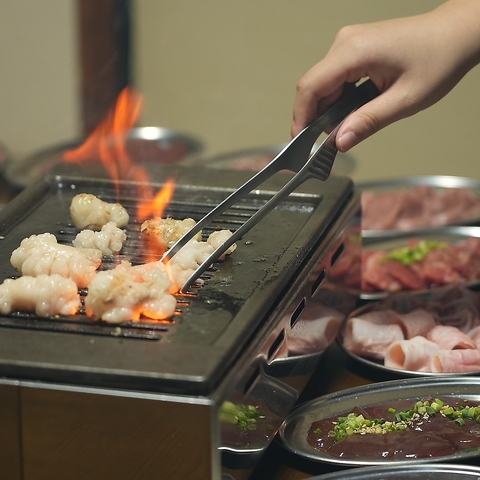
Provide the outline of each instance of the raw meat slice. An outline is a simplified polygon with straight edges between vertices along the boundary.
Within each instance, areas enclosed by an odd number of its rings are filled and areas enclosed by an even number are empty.
[[[322,352],[331,344],[338,332],[340,326],[345,317],[343,314],[336,310],[322,305],[312,304],[302,315],[302,316],[287,335],[286,342],[290,356]]]
[[[401,326],[403,332],[406,339],[410,339],[420,335],[424,336],[436,325],[436,321],[433,315],[425,309],[416,309],[406,314],[397,314],[392,318],[391,323],[395,323]]]
[[[449,325],[436,325],[426,334],[426,338],[438,344],[443,350],[462,349],[473,349],[477,348],[475,342],[466,334],[457,328]]]
[[[385,253],[381,251],[373,251],[367,252],[362,256],[362,287],[364,291],[368,291],[372,290],[379,291],[387,291],[391,292],[400,291],[402,287],[401,283],[391,276],[383,267],[383,260]]]
[[[459,373],[480,371],[480,350],[476,349],[459,349],[457,350],[440,350],[433,356],[431,364],[432,368],[431,372],[442,373]]]
[[[439,345],[429,340],[422,336],[417,336],[407,340],[400,340],[392,343],[386,351],[384,363],[385,367],[414,371],[422,371],[427,372],[431,369],[430,365],[433,355],[437,353],[440,349]]]
[[[400,326],[395,324],[380,325],[369,322],[360,318],[353,317],[347,320],[344,333],[343,345],[349,351],[354,354],[362,356],[371,357],[377,359],[383,359],[390,344],[396,341],[404,339],[404,335]]]

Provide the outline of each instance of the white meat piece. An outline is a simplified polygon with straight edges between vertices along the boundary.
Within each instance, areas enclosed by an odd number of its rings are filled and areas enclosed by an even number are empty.
[[[199,242],[192,238],[188,243],[177,252],[168,263],[168,268],[170,276],[176,289],[179,290],[195,271],[210,255],[214,251],[214,247],[210,244],[206,242]]]
[[[78,292],[77,286],[73,280],[57,274],[49,275],[41,274],[35,277],[29,276],[23,276],[16,279],[6,279],[0,286],[0,313],[4,314],[8,314],[15,310],[26,311],[34,311],[37,316],[42,317],[49,317],[55,315],[73,315],[79,310],[81,302]]]
[[[221,231],[216,231],[209,235],[207,242],[214,247],[215,250],[225,243],[232,235],[232,232],[228,230],[219,230]],[[225,256],[233,253],[237,248],[236,244],[232,244],[219,258],[219,260],[224,260]]]
[[[13,266],[23,275],[37,276],[41,274],[51,275],[52,274],[59,274],[66,278],[71,278],[79,288],[83,288],[87,287],[95,275],[97,269],[101,263],[102,253],[99,249],[81,249],[71,246],[58,244],[55,236],[49,232],[37,235],[33,235],[23,240],[18,248],[13,251],[10,259]]]
[[[179,290],[183,285],[198,268],[215,250],[219,246],[224,243],[225,239],[233,234],[227,230],[222,230],[210,235],[207,242],[199,241],[192,239],[176,253],[168,263],[168,271],[176,289]],[[220,259],[226,255],[231,253],[236,249],[236,245],[232,245]]]
[[[100,250],[103,255],[111,255],[120,252],[126,239],[126,235],[125,231],[118,227],[115,222],[109,222],[102,227],[100,231],[95,231],[88,229],[83,230],[79,232],[73,241],[73,246],[77,248],[94,248]]]
[[[70,207],[70,212],[72,220],[78,228],[86,228],[99,229],[104,225],[110,222],[115,222],[118,227],[123,227],[127,225],[129,221],[129,215],[125,208],[120,203],[108,203],[91,194],[82,193],[75,196],[72,200]]]
[[[132,267],[129,262],[124,261],[114,269],[98,272],[89,287],[87,296],[85,298],[85,306],[87,314],[98,320],[102,320],[111,323],[119,323],[127,321],[137,321],[142,315],[154,319],[163,319],[171,317],[175,313],[176,303],[176,298],[169,293],[171,283],[165,270],[158,261],[136,267]]]
[[[151,239],[163,249],[168,250],[184,235],[195,226],[196,222],[192,218],[188,218],[181,220],[174,219],[170,217],[165,218],[155,217],[155,218],[144,221],[141,226],[141,233]],[[202,235],[200,231],[194,238],[196,240],[200,242],[202,238]]]

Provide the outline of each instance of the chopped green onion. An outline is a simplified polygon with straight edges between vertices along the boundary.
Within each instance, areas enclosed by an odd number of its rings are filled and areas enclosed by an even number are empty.
[[[250,405],[246,406],[242,405],[237,405],[230,401],[225,401],[222,405],[219,412],[219,417],[221,422],[234,424],[238,424],[241,430],[245,432],[249,430],[255,430],[257,419],[260,415],[257,407]]]
[[[446,244],[445,242],[421,240],[412,247],[403,247],[390,251],[383,259],[383,261],[393,260],[398,261],[407,266],[421,261],[433,250],[439,248],[445,248]]]
[[[480,406],[472,406],[454,407],[449,405],[445,405],[443,401],[436,399],[433,401],[417,401],[411,409],[398,412],[392,407],[388,408],[388,412],[394,415],[395,420],[388,420],[381,418],[365,419],[363,415],[357,415],[352,412],[345,416],[338,417],[337,422],[334,422],[334,428],[328,432],[328,436],[340,440],[350,435],[357,433],[365,434],[369,433],[378,434],[384,434],[389,432],[405,430],[408,426],[412,424],[417,420],[423,420],[434,416],[438,414],[451,419],[459,426],[465,426],[465,419],[471,419],[480,423]]]

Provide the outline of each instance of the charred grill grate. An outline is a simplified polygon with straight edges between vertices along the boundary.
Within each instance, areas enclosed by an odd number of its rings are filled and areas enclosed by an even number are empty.
[[[175,321],[190,305],[190,298],[196,295],[196,290],[206,286],[213,273],[220,268],[215,264],[200,277],[207,284],[201,285],[193,285],[186,294],[176,294],[177,306],[174,317],[164,321],[155,321],[144,318],[137,322],[126,322],[119,324],[110,324],[100,321],[96,321],[85,315],[83,308],[77,315],[42,318],[30,312],[13,312],[7,316],[0,317],[0,327],[46,331],[50,332],[79,334],[130,339],[137,339],[159,341]],[[119,201],[131,215],[131,222],[125,227],[127,238],[120,255],[103,258],[100,270],[113,269],[120,261],[125,260],[137,265],[145,263],[147,259],[154,260],[161,257],[153,251],[147,251],[139,254],[145,246],[140,233],[140,223],[132,219],[138,203],[138,195],[134,192],[124,192],[118,201],[115,189],[111,188],[103,191],[98,197],[107,202]],[[191,194],[188,188],[184,189],[180,188],[163,214],[178,219],[189,217],[198,220],[218,204],[229,192],[215,192],[212,199],[212,192],[208,191],[193,206],[189,198]],[[217,221],[203,232],[204,240],[213,230],[226,229],[234,231],[242,224],[276,192],[262,192],[249,196],[223,214]],[[71,245],[74,238],[79,230],[69,221],[57,223],[56,231],[50,230],[61,244]],[[315,205],[287,201],[276,209],[313,211]],[[80,291],[81,297],[86,296],[86,290]]]
[[[351,180],[333,177],[319,187],[318,182],[306,183],[243,237],[233,255],[215,265],[217,271],[208,273],[211,277],[200,287],[179,298],[177,313],[170,322],[141,322],[129,325],[111,325],[93,320],[82,314],[71,317],[42,319],[30,314],[0,315],[0,349],[2,353],[0,372],[1,377],[82,386],[107,387],[193,396],[206,396],[248,370],[243,358],[255,360],[267,351],[271,353],[271,334],[278,328],[288,327],[290,310],[297,307],[297,297],[310,292],[310,279],[331,248],[347,222],[359,208],[359,196],[353,191]],[[69,174],[49,176],[27,188],[0,212],[0,281],[19,275],[9,261],[11,253],[27,236],[48,232],[56,235],[60,242],[70,243],[75,232],[69,212],[72,199],[77,193],[91,193],[106,201],[117,199],[115,185],[108,179]],[[207,169],[166,169],[162,168],[153,184],[156,192],[168,178],[175,177],[176,187],[170,208],[164,213],[175,218],[191,217],[197,220],[225,198],[251,175],[247,172],[211,172]],[[288,174],[277,181],[272,179],[240,205],[229,210],[214,227],[235,230],[274,194],[292,175]],[[129,236],[122,254],[128,260],[142,263],[145,252],[140,251],[139,224],[131,222],[127,230]],[[134,218],[141,185],[123,181],[118,199]],[[102,268],[112,268],[116,262],[106,258]]]

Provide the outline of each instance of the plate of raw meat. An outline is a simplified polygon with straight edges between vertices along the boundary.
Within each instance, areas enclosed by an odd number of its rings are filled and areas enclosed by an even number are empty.
[[[433,228],[451,225],[473,225],[480,224],[480,181],[472,178],[451,176],[418,176],[414,177],[400,178],[381,181],[360,183],[356,186],[362,193],[361,197],[362,211],[362,228],[364,235],[368,236],[370,232],[403,231],[415,230],[422,228]]]
[[[378,235],[363,239],[363,247],[361,255],[362,266],[360,299],[365,300],[379,300],[395,292],[404,291],[419,293],[427,293],[432,290],[451,285],[459,285],[475,287],[480,285],[480,227],[442,227],[444,228],[417,230],[410,232],[398,232],[394,235]]]
[[[469,288],[454,286],[440,289],[421,296],[406,292],[397,293],[377,302],[370,302],[352,312],[344,322],[337,337],[337,341],[348,355],[361,364],[404,376],[451,375],[466,374],[480,374],[480,295]]]

